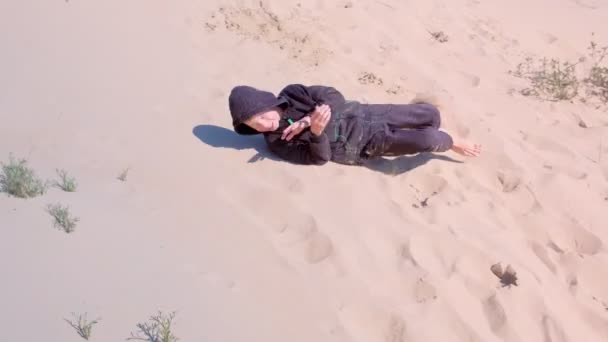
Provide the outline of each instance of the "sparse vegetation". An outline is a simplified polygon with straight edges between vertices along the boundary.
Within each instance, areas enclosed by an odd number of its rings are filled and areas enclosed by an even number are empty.
[[[511,72],[513,76],[528,80],[530,83],[531,87],[522,89],[520,93],[525,96],[533,96],[552,101],[570,100],[578,95],[579,81],[576,76],[576,67],[578,63],[572,63],[555,59],[548,60],[545,58],[536,61],[531,57],[527,57],[524,62],[519,63],[515,71]]]
[[[383,79],[370,72],[364,72],[362,73],[361,73],[358,79],[359,83],[365,85],[372,84],[379,85],[379,86],[384,84]]]
[[[69,174],[64,170],[56,170],[57,173],[60,179],[60,180],[55,182],[55,186],[56,186],[64,191],[69,192],[75,192],[77,188],[77,183],[74,177],[69,176]]]
[[[395,84],[389,88],[385,90],[387,94],[396,95],[401,93],[402,89],[400,85]]]
[[[584,81],[589,87],[588,93],[589,95],[598,97],[603,103],[608,103],[608,67],[601,65],[608,53],[608,46],[598,47],[596,43],[592,41],[589,46],[590,56],[593,64],[588,77]]]
[[[523,62],[518,64],[515,70],[508,72],[514,76],[529,81],[530,86],[519,91],[523,96],[533,96],[544,100],[555,101],[573,100],[580,95],[586,95],[586,97],[580,96],[580,101],[586,103],[591,98],[599,99],[603,104],[608,104],[608,65],[602,63],[608,54],[608,46],[599,47],[595,42],[591,41],[589,49],[589,56],[579,58],[577,62],[563,61],[555,58],[551,59],[544,58],[537,60],[529,56]],[[588,62],[584,77],[579,76],[584,73],[579,70],[579,65]]]
[[[11,155],[8,164],[0,163],[2,166],[2,172],[0,175],[0,191],[16,197],[25,198],[35,197],[43,194],[46,192],[47,186],[40,178],[38,178],[33,170],[29,168],[25,159],[17,160]]]
[[[129,168],[125,168],[118,176],[117,179],[121,181],[125,182],[127,178],[129,170]]]
[[[175,342],[179,339],[172,334],[172,324],[175,316],[175,312],[171,312],[170,314],[166,315],[159,311],[158,315],[151,316],[148,322],[137,324],[138,332],[130,334],[132,335],[126,340],[134,340],[152,342]]]
[[[72,233],[75,229],[76,225],[80,218],[74,217],[71,215],[67,206],[63,206],[60,204],[49,204],[47,207],[47,211],[54,219],[54,227],[62,230],[67,233]]]
[[[100,320],[99,318],[95,320],[88,321],[86,312],[84,315],[77,315],[73,312],[72,314],[75,320],[73,322],[72,320],[64,319],[68,324],[70,324],[83,339],[88,340],[90,339],[92,332],[93,325],[97,324]]]
[[[429,34],[437,41],[441,43],[444,43],[449,41],[449,37],[442,31],[432,31],[434,32],[429,31]]]

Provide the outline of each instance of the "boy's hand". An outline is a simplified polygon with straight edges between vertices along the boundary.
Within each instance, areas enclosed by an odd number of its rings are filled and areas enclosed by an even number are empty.
[[[294,137],[299,134],[307,128],[311,126],[311,118],[309,117],[305,117],[292,124],[284,130],[281,139],[289,141]]]
[[[319,136],[322,134],[325,128],[331,117],[331,108],[327,105],[322,105],[316,107],[315,111],[311,115],[311,131],[314,135]]]

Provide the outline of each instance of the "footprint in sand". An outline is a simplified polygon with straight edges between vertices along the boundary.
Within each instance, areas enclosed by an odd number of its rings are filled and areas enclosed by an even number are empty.
[[[326,234],[319,230],[319,226],[314,216],[300,211],[284,197],[280,199],[276,195],[280,190],[274,191],[266,187],[254,187],[246,198],[268,198],[264,201],[250,201],[247,207],[255,220],[259,220],[261,224],[267,228],[265,232],[269,233],[271,239],[277,247],[280,253],[290,259],[301,260],[311,264],[319,263],[332,255],[334,250],[332,241]],[[282,207],[291,208],[289,212],[275,210]]]
[[[286,172],[280,172],[280,176],[273,176],[272,181],[276,187],[276,189],[280,191],[286,189],[288,193],[302,193],[306,189],[306,185],[304,181],[296,176],[290,173]]]
[[[547,247],[554,251],[555,253],[560,254],[560,255],[565,253],[564,249],[563,249],[556,244],[555,242],[550,240],[547,244]]]
[[[513,193],[514,200],[509,202],[509,207],[517,213],[525,216],[540,212],[543,210],[543,206],[536,195],[536,194],[530,186],[526,185],[522,187],[522,191],[517,191]]]
[[[328,258],[332,254],[333,250],[333,245],[331,241],[328,236],[320,232],[316,232],[311,238],[308,243],[306,255],[306,259],[309,263],[314,264],[318,263]]]
[[[407,341],[406,336],[406,325],[404,319],[397,315],[392,315],[389,320],[389,327],[388,325],[385,341],[388,342],[403,342]]]
[[[410,238],[409,245],[409,252],[412,262],[423,270],[431,274],[442,276],[449,276],[452,272],[452,264],[445,256],[443,251],[438,242],[433,236],[423,235],[415,235]],[[403,249],[402,252],[406,252]]]
[[[421,278],[417,282],[415,286],[414,293],[417,303],[424,303],[428,301],[437,299],[437,293],[435,287],[427,282],[427,281]]]
[[[400,51],[400,47],[396,44],[393,43],[389,41],[384,41],[380,43],[379,48],[383,57],[387,58]]]
[[[580,7],[588,9],[596,9],[599,7],[600,3],[599,1],[589,0],[570,0],[575,3]]]
[[[436,196],[443,192],[447,188],[449,183],[443,176],[429,174],[425,174],[415,178],[417,179],[412,179],[412,184],[409,184],[409,186],[412,190],[414,195],[420,203],[415,203],[421,207],[425,207],[429,205],[432,197]]]
[[[351,336],[357,336],[357,340],[364,341],[403,342],[408,341],[406,321],[399,314],[385,310],[377,305],[372,305],[372,303],[364,298],[354,298],[342,303],[338,309],[338,313],[341,325],[343,326],[346,333]]]
[[[551,44],[555,43],[558,39],[557,37],[553,35],[548,33],[544,33],[543,36],[544,40],[549,44]]]
[[[592,329],[599,334],[604,337],[604,341],[606,341],[606,337],[608,337],[608,323],[606,320],[605,315],[608,310],[608,307],[605,302],[599,303],[602,307],[604,312],[598,313],[597,311],[589,309],[584,309],[583,318]],[[594,300],[598,300],[594,296]]]
[[[568,252],[574,252],[581,256],[586,255],[595,255],[603,250],[603,243],[601,239],[586,228],[575,219],[570,217],[562,217],[557,220],[554,225],[552,237],[548,246],[556,252],[560,254],[564,254]]]
[[[400,246],[399,250],[399,254],[403,260],[411,264],[412,266],[416,267],[420,266],[418,264],[412,255],[410,247],[410,243],[408,240],[408,242]]]
[[[493,333],[500,337],[504,336],[504,331],[506,327],[507,323],[507,317],[504,309],[502,305],[498,300],[495,294],[482,301],[482,305],[484,313],[488,321],[489,326]]]
[[[498,299],[495,294],[482,301],[482,305],[484,313],[488,321],[491,331],[502,340],[506,342],[515,342],[528,341],[522,338],[517,334],[516,330],[511,327],[508,321],[508,318],[503,306]]]
[[[281,238],[285,243],[292,244],[308,240],[319,230],[315,218],[311,215],[302,214],[295,212],[297,213],[290,213],[291,219],[286,223],[284,223],[278,231],[281,235]]]
[[[464,72],[460,72],[460,73],[462,76],[471,87],[478,87],[480,84],[480,77],[476,75],[471,74]]]
[[[301,9],[294,7],[289,15],[280,16],[272,10],[266,1],[259,1],[255,6],[230,6],[220,7],[217,12],[212,14],[205,24],[207,31],[214,32],[223,29],[248,39],[263,42],[287,53],[289,57],[309,67],[316,67],[327,59],[332,53],[326,46],[321,38],[314,32],[304,32],[302,28],[322,25],[317,18],[306,18]]]
[[[546,224],[551,227],[551,237],[547,236],[545,247],[562,257],[568,254],[573,254],[582,256],[587,255],[595,255],[604,250],[603,243],[601,239],[575,219],[568,216],[557,216],[540,210],[539,215],[545,215],[549,220]],[[546,249],[539,245],[533,243],[532,248],[538,257],[553,271],[554,268],[548,258]]]
[[[556,324],[556,323],[549,315],[544,315],[542,319],[542,326],[544,338],[544,341],[549,342],[567,342],[568,340],[565,335],[560,325]]]
[[[580,254],[589,255],[594,255],[600,252],[603,248],[603,244],[600,238],[583,227],[579,222],[574,219],[570,219],[570,224],[567,225],[566,229],[568,233],[574,241],[575,250]]]
[[[547,251],[545,247],[536,242],[532,242],[531,244],[531,248],[534,253],[549,270],[554,274],[557,272],[555,264],[552,262]]]
[[[279,245],[286,246],[290,253],[297,253],[298,257],[303,259],[310,264],[318,264],[332,255],[334,248],[331,239],[325,234],[319,231],[317,222],[312,215],[303,214],[299,217],[291,217],[290,221],[282,226],[276,239]]]
[[[499,181],[503,192],[510,193],[516,190],[520,186],[522,181],[521,178],[521,173],[517,171],[513,170],[498,170],[497,173],[497,178]]]
[[[568,289],[571,294],[575,296],[577,292],[579,283],[578,284],[578,279],[576,275],[569,275],[567,279]]]
[[[502,61],[507,62],[509,61],[509,56],[517,55],[518,48],[520,44],[518,40],[508,35],[508,30],[501,26],[499,22],[491,19],[482,19],[475,15],[474,19],[468,19],[472,30],[477,34],[471,34],[474,38],[474,42],[477,46],[479,56],[487,56],[489,48],[495,47],[500,50],[498,56]]]
[[[522,140],[528,143],[529,145],[543,153],[553,153],[562,157],[566,156],[572,158],[576,157],[575,153],[565,146],[553,140],[540,136],[531,135],[522,131]]]

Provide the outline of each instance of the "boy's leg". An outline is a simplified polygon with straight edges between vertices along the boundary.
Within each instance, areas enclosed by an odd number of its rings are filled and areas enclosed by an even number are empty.
[[[386,106],[382,109],[386,110],[386,117],[387,123],[391,129],[414,128],[419,128],[428,127],[439,128],[441,123],[440,111],[434,105],[427,103],[414,103],[412,104],[404,104],[380,105],[381,106]]]
[[[390,155],[399,155],[412,154],[424,152],[444,152],[448,150],[452,147],[453,141],[450,135],[433,127],[427,127],[418,129],[404,129],[390,130],[386,137],[386,147],[383,154]]]

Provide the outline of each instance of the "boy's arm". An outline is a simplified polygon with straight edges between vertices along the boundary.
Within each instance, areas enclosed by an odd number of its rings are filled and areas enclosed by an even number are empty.
[[[327,104],[331,107],[337,107],[342,105],[345,103],[345,99],[343,95],[336,89],[334,87],[317,85],[307,87],[309,92],[314,101],[319,104]]]
[[[290,141],[282,140],[280,135],[274,136],[267,140],[269,148],[271,151],[284,160],[297,164],[310,165],[322,165],[328,162],[331,158],[331,150],[328,137],[324,132],[319,137],[309,132],[305,132],[304,134],[310,134],[309,141],[304,141],[300,139],[294,139]]]
[[[343,95],[333,87],[316,85],[312,86],[305,86],[301,84],[290,84],[283,89],[278,96],[288,98],[293,102],[307,106],[306,111],[310,111],[314,110],[315,106],[322,104],[326,104],[333,108],[338,107],[345,103],[345,99]]]

